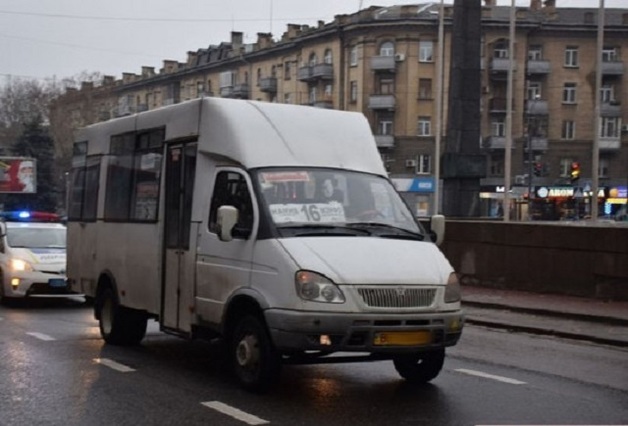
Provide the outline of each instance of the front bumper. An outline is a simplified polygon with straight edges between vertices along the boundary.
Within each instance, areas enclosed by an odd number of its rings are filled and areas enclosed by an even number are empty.
[[[336,352],[364,352],[386,354],[426,351],[455,345],[460,338],[464,322],[463,311],[416,314],[347,314],[316,312],[300,312],[276,309],[265,310],[266,319],[275,347],[281,352],[305,351],[310,350]],[[397,332],[418,332],[429,333],[429,338],[424,342],[417,344],[384,345],[375,343],[377,333],[395,333]],[[323,339],[326,344],[321,344],[321,336],[328,336]]]
[[[17,298],[32,297],[44,297],[49,298],[75,296],[83,296],[72,291],[65,275],[34,271],[32,272],[25,272],[6,274],[3,276],[4,294],[7,297]]]

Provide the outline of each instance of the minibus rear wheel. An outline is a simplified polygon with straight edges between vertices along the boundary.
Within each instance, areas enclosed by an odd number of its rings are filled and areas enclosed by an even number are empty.
[[[445,355],[445,349],[431,351],[412,354],[399,355],[393,358],[394,367],[400,375],[410,383],[426,383],[437,377],[443,367]]]
[[[264,392],[277,381],[281,368],[281,360],[274,348],[270,337],[262,320],[253,315],[248,315],[241,318],[237,323],[231,335],[230,348],[230,355],[234,371],[242,386],[247,390],[255,392]]]
[[[113,290],[109,285],[101,293],[97,304],[99,311],[98,319],[101,336],[109,344],[125,346],[139,344],[145,335],[147,326],[147,316],[141,312],[120,306]]]

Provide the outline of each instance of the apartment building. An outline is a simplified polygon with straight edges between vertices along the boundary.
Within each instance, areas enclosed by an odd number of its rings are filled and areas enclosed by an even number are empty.
[[[443,40],[438,38],[439,4],[429,3],[381,8],[371,7],[350,15],[337,15],[332,23],[319,22],[315,27],[291,24],[279,40],[267,33],[258,33],[256,43],[244,44],[242,33],[232,31],[230,41],[189,52],[186,63],[165,60],[160,70],[144,66],[138,74],[124,73],[121,80],[106,79],[99,87],[88,85],[57,100],[53,109],[81,115],[71,125],[80,125],[168,105],[201,96],[215,96],[297,104],[362,112],[369,120],[383,160],[395,184],[419,217],[435,212],[434,193],[435,136],[439,130],[445,139],[446,128],[436,129],[437,63],[442,60],[444,87],[442,123],[446,123],[453,7],[446,5],[444,13],[445,30]],[[597,9],[557,7],[553,1],[531,0],[530,7],[517,7],[513,59],[512,148],[512,169],[513,195],[519,210],[531,204],[538,218],[558,218],[576,210],[586,215],[586,193],[592,177],[592,154],[596,125]],[[626,71],[628,44],[628,9],[606,9],[601,69],[599,154],[600,213],[613,212],[626,202],[628,181],[628,82]],[[481,104],[482,151],[487,155],[487,168],[479,196],[484,216],[498,215],[503,194],[506,135],[508,70],[510,66],[509,35],[509,8],[486,1],[482,11]],[[579,180],[572,181],[572,170],[578,166]],[[442,42],[444,55],[438,56]],[[527,202],[528,190],[533,202]]]

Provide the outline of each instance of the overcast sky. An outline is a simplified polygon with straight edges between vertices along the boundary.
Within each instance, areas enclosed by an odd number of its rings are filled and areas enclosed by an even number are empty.
[[[123,72],[139,73],[144,65],[160,68],[165,58],[185,62],[187,52],[229,40],[231,31],[243,31],[246,44],[256,42],[257,32],[272,32],[277,39],[285,31],[287,23],[315,25],[318,20],[331,21],[335,15],[355,12],[361,7],[424,3],[424,1],[382,0],[134,0],[0,0],[0,83],[8,80],[9,76],[40,79],[72,77],[84,72],[98,72],[120,78]],[[557,0],[558,7],[599,7],[599,0]],[[605,0],[605,7],[628,7],[627,0]],[[517,6],[529,6],[529,0],[516,0]],[[512,0],[498,0],[498,5],[510,5]]]

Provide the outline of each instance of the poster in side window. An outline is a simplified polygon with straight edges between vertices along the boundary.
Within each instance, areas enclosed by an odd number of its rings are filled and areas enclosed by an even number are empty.
[[[32,158],[12,157],[0,157],[0,193],[36,193],[36,160]]]

